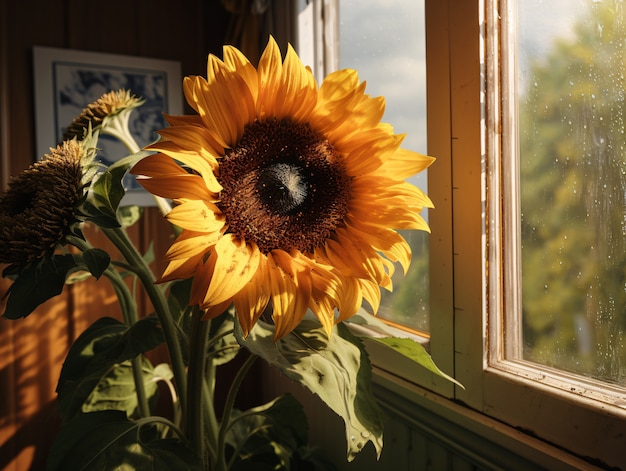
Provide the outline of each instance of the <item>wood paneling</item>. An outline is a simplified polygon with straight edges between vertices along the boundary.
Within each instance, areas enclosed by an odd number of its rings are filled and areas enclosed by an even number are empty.
[[[183,75],[206,74],[206,61],[208,53],[220,54],[231,16],[217,0],[109,0],[105,2],[93,2],[81,0],[31,0],[1,1],[0,7],[0,183],[4,188],[9,175],[16,175],[36,160],[35,149],[32,48],[37,45],[140,56],[180,61]],[[67,287],[63,295],[49,301],[26,319],[15,321],[0,319],[0,469],[15,471],[29,469],[43,469],[48,448],[58,426],[58,419],[54,407],[56,383],[63,360],[72,341],[97,318],[106,315],[120,317],[120,312],[112,290],[104,279],[97,281],[92,279],[78,285]],[[155,208],[149,208],[141,222],[130,233],[138,245],[145,250],[153,239],[158,260],[171,241],[171,231]],[[104,237],[91,231],[95,245],[106,245]],[[0,298],[4,295],[9,284],[6,280],[0,280]],[[156,264],[155,271],[161,270],[163,264]]]

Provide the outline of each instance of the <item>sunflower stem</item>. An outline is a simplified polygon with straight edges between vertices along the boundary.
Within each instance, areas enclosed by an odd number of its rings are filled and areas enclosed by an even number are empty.
[[[211,357],[207,357],[207,362],[205,378],[203,388],[204,412],[206,424],[207,434],[206,438],[208,447],[211,454],[211,462],[215,462],[217,455],[217,444],[219,432],[219,423],[216,416],[214,399],[215,395],[216,371],[216,367],[215,363]]]
[[[125,231],[121,228],[102,228],[104,232],[126,259],[129,264],[137,268],[136,273],[152,303],[162,328],[172,365],[173,372],[178,391],[183,417],[187,417],[186,411],[187,389],[187,380],[181,345],[178,336],[176,326],[169,310],[164,294],[155,284],[155,276],[143,258],[139,253]]]
[[[138,321],[137,306],[135,301],[128,287],[119,273],[110,264],[106,269],[104,274],[111,283],[118,299],[124,321],[129,327]],[[140,416],[144,418],[150,416],[150,410],[146,394],[142,371],[140,356],[131,359],[132,367],[132,371],[138,403],[138,408]],[[89,243],[77,237],[68,237],[67,242],[83,251],[93,248]]]
[[[104,273],[112,284],[117,295],[120,305],[125,323],[130,326],[134,324],[138,321],[137,306],[127,286],[118,272],[109,266]],[[141,355],[135,357],[131,359],[133,377],[138,403],[138,408],[140,416],[145,418],[150,416],[150,410],[148,402],[143,378],[142,369]]]
[[[203,312],[196,306],[194,306],[191,322],[190,343],[188,374],[188,385],[187,414],[185,418],[186,435],[189,439],[193,448],[205,463],[206,461],[206,444],[204,423],[203,402],[203,394],[206,358],[205,350],[210,328],[210,321],[202,320]]]
[[[108,121],[104,127],[103,125],[99,133],[103,134],[107,134],[116,138],[126,147],[130,154],[135,154],[141,149],[131,134],[128,126],[130,113],[121,113],[114,118]]]
[[[226,462],[225,451],[225,442],[227,433],[233,422],[230,418],[233,410],[236,397],[243,380],[257,358],[257,356],[251,353],[239,370],[230,387],[228,393],[225,403],[219,430],[217,456],[217,471],[227,471],[228,467]]]

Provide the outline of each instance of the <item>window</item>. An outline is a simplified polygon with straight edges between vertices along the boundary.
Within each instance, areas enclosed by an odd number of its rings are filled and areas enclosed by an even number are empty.
[[[624,74],[623,43],[626,38],[620,1],[597,2],[592,0],[575,2],[509,1],[486,1],[485,26],[486,102],[485,177],[488,291],[486,296],[487,362],[483,379],[484,409],[491,415],[528,430],[581,456],[598,456],[606,464],[624,464],[616,434],[624,434],[626,413],[625,344],[626,318],[624,256],[624,165]]]
[[[579,2],[566,8],[563,2],[544,3],[535,0],[519,3],[517,34],[518,66],[517,105],[520,170],[522,325],[521,358],[626,387],[626,211],[625,64],[623,55],[626,32],[623,15],[614,14],[622,2]]]
[[[438,157],[428,173],[428,192],[436,207],[429,215],[429,349],[438,366],[466,386],[464,390],[379,351],[371,354],[381,383],[388,382],[390,390],[403,390],[404,397],[429,398],[437,409],[444,403],[454,419],[471,429],[475,422],[512,439],[516,453],[544,453],[565,469],[577,469],[591,461],[604,467],[624,467],[623,441],[626,436],[626,242],[626,122],[624,117],[626,16],[621,0],[424,0],[428,154]],[[376,85],[368,79],[368,88],[373,94]]]

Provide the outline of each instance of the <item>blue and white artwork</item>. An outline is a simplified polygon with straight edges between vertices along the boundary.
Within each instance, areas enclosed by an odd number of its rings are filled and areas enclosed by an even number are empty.
[[[60,143],[67,127],[85,108],[106,93],[123,89],[128,90],[134,95],[145,100],[144,104],[132,110],[129,122],[129,129],[140,149],[158,138],[157,131],[167,126],[163,113],[182,114],[182,85],[180,63],[175,61],[113,54],[36,46],[33,51],[37,136],[37,158],[41,158],[53,147]],[[101,135],[98,142],[98,159],[109,165],[131,153],[124,145],[111,136]],[[127,194],[122,204],[154,205],[153,198],[138,185],[133,176],[129,176],[125,182]]]
[[[77,63],[58,61],[53,63],[53,74],[56,85],[55,98],[56,121],[55,126],[57,142],[60,142],[66,129],[75,117],[79,115],[86,106],[95,101],[107,92],[125,88],[138,97],[146,100],[144,104],[132,111],[129,122],[129,130],[140,148],[157,139],[156,131],[167,125],[162,113],[168,111],[167,88],[167,74],[161,71],[107,67]],[[97,144],[100,149],[97,156],[106,164],[110,164],[127,155],[128,151],[116,138],[102,134]],[[134,179],[127,179],[127,189],[140,188]]]

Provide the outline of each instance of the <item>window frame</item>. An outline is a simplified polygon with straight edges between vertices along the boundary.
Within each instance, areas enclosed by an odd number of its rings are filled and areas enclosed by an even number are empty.
[[[505,341],[504,327],[514,325],[516,308],[519,304],[519,268],[515,263],[519,242],[518,200],[507,196],[516,191],[511,176],[518,175],[515,106],[513,99],[514,85],[506,78],[515,76],[515,56],[506,53],[514,43],[513,0],[425,0],[426,33],[428,153],[438,158],[428,172],[428,193],[436,205],[429,215],[430,235],[430,352],[437,365],[464,385],[464,390],[375,344],[367,345],[374,368],[375,383],[457,422],[482,430],[493,431],[528,454],[532,449],[569,469],[578,469],[590,461],[607,466],[623,466],[623,439],[626,435],[626,409],[616,404],[614,398],[624,390],[606,385],[599,388],[579,377],[528,362],[508,359],[521,357],[520,352]],[[337,7],[335,0],[311,0],[324,6],[321,10]],[[318,49],[333,43],[317,36]],[[326,17],[337,22],[338,14]],[[519,329],[513,329],[513,335],[520,336]]]
[[[453,398],[486,415],[529,433],[581,457],[589,457],[612,466],[623,464],[623,438],[626,433],[626,409],[615,404],[614,394],[623,390],[606,384],[593,388],[591,382],[564,372],[523,361],[507,359],[521,356],[519,350],[505,341],[505,327],[518,326],[520,276],[517,262],[519,242],[519,200],[516,196],[518,168],[516,131],[517,123],[514,97],[515,59],[511,51],[515,40],[514,1],[494,0],[453,2],[427,1],[433,10],[448,9],[451,121],[452,228],[463,228],[453,232],[454,274],[454,375],[467,389],[456,388]],[[521,338],[519,326],[506,333]],[[429,188],[437,187],[436,181],[429,181]],[[476,252],[481,253],[482,261],[476,261]],[[476,201],[481,201],[481,210],[476,209]],[[432,20],[427,8],[427,24]],[[431,220],[438,216],[434,210]],[[437,340],[432,338],[431,349]]]

